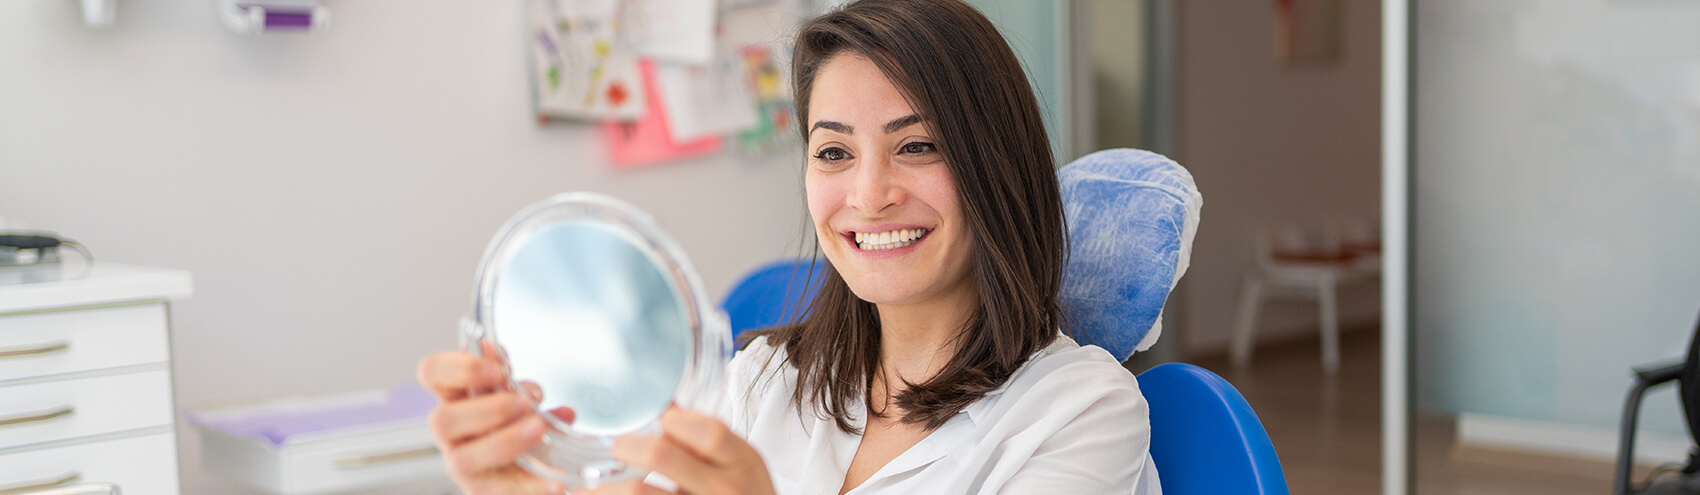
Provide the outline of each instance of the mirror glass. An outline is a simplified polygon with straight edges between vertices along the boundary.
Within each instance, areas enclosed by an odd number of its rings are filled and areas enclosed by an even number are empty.
[[[665,410],[681,379],[686,363],[690,333],[678,292],[648,255],[641,251],[633,237],[602,224],[578,219],[546,225],[525,241],[499,277],[492,295],[492,333],[506,353],[512,379],[530,392],[550,419],[560,420],[585,433],[613,435],[634,431]]]
[[[477,356],[492,348],[508,373],[508,389],[522,392],[551,426],[542,443],[520,457],[520,465],[542,477],[578,487],[643,476],[643,472],[615,462],[608,450],[617,435],[639,432],[659,434],[658,417],[671,405],[714,413],[722,390],[720,375],[730,352],[730,331],[723,314],[707,302],[699,279],[679,247],[643,211],[610,197],[589,193],[566,193],[527,207],[507,222],[488,247],[479,268],[473,311],[462,327],[463,347]]]

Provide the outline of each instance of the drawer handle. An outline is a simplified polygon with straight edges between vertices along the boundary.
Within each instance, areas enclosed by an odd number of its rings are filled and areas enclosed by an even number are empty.
[[[28,481],[22,483],[6,486],[0,486],[0,495],[13,495],[26,494],[30,492],[54,488],[70,484],[80,480],[82,476],[80,472],[73,471],[52,479]]]
[[[18,495],[122,495],[122,491],[118,485],[111,483],[81,483],[83,484],[68,485],[36,491],[25,492]]]
[[[0,348],[0,359],[33,356],[63,351],[70,349],[70,342],[61,340],[35,345],[16,347]]]
[[[346,470],[366,468],[436,455],[439,451],[434,447],[419,448],[395,451],[359,456],[338,458],[332,461],[337,469]]]
[[[24,413],[19,415],[4,417],[0,417],[0,428],[38,422],[51,420],[71,415],[75,412],[75,406],[67,405],[45,411]],[[7,495],[6,491],[0,491],[0,495]]]

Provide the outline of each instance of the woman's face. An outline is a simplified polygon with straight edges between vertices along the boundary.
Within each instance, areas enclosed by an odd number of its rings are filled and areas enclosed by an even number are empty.
[[[828,60],[816,73],[809,104],[806,187],[809,210],[822,251],[859,298],[877,304],[901,305],[922,303],[972,288],[968,274],[972,261],[972,241],[963,216],[949,168],[917,113],[871,60],[858,54],[840,54]]]

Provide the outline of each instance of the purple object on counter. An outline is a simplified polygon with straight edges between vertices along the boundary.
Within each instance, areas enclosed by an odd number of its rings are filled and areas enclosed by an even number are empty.
[[[312,24],[312,11],[275,11],[268,9],[265,14],[265,28],[269,30],[278,29],[309,29]]]
[[[424,418],[438,402],[434,396],[416,385],[406,384],[396,387],[385,401],[336,407],[258,412],[237,417],[216,419],[191,416],[191,420],[203,427],[220,431],[233,436],[264,439],[273,447],[281,447],[291,436],[354,427],[367,426],[420,418]]]

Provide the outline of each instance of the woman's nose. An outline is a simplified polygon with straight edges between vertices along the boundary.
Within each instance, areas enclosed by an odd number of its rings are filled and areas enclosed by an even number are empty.
[[[866,160],[857,168],[852,190],[848,197],[850,207],[867,214],[878,213],[890,207],[901,203],[904,199],[905,193],[895,176],[889,158],[877,156]]]

